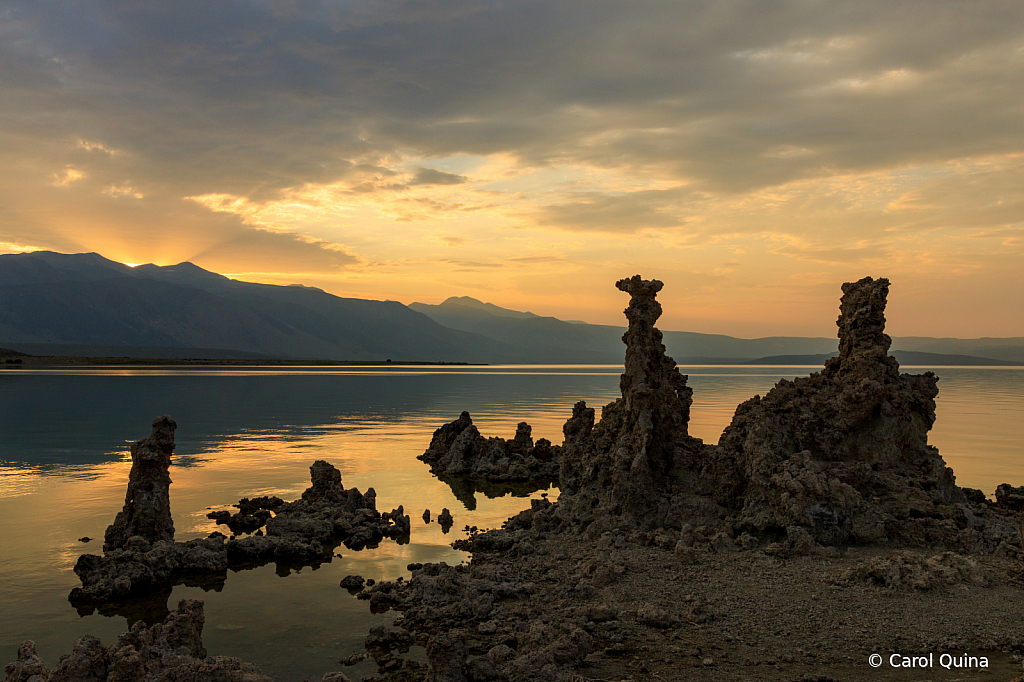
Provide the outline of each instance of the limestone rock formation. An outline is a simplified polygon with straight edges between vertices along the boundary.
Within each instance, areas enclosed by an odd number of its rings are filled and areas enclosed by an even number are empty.
[[[73,568],[83,584],[70,592],[69,601],[85,613],[97,605],[122,602],[130,609],[126,600],[188,580],[223,581],[227,569],[272,562],[292,564],[317,564],[330,561],[339,542],[354,550],[376,545],[385,537],[407,542],[412,523],[401,507],[381,515],[376,509],[376,493],[371,487],[365,494],[356,489],[344,489],[339,471],[326,461],[317,461],[310,467],[311,485],[295,502],[287,503],[273,496],[238,502],[239,513],[215,512],[209,516],[227,524],[235,533],[256,533],[229,539],[219,532],[205,538],[176,543],[164,530],[157,536],[150,530],[170,526],[167,467],[173,446],[173,420],[163,416],[154,422],[154,435],[131,448],[138,466],[133,465],[127,504],[107,533],[108,542],[102,555],[83,554]],[[167,511],[167,524],[153,522],[164,518],[153,510]],[[149,463],[159,458],[161,467],[149,467]],[[162,482],[162,487],[148,484],[155,480]],[[124,540],[119,539],[124,533],[133,533]]]
[[[693,392],[666,353],[655,323],[662,309],[655,299],[662,283],[635,277],[618,282],[618,288],[630,294],[625,369],[620,382],[623,397],[602,408],[599,422],[587,404],[578,401],[563,428],[559,502],[549,508],[530,509],[507,522],[508,530],[573,528],[596,537],[607,530],[678,531],[684,549],[692,545],[726,548],[784,543],[789,550],[806,553],[827,544],[890,542],[911,546],[941,544],[962,551],[1006,549],[1010,525],[985,520],[1024,507],[1024,493],[1001,485],[994,508],[978,492],[966,496],[926,435],[934,422],[937,376],[902,374],[888,351],[891,341],[884,331],[888,280],[867,278],[844,285],[838,322],[840,355],[809,377],[780,381],[767,395],[743,402],[717,445],[706,445],[686,432]]]
[[[175,447],[174,438],[176,422],[165,414],[152,422],[152,433],[148,438],[135,442],[131,447],[132,464],[123,510],[117,514],[114,523],[106,530],[103,550],[108,551],[122,548],[133,537],[138,536],[151,543],[164,540],[173,541],[174,529],[170,508],[169,488],[171,481],[169,474],[170,458]]]
[[[49,682],[49,672],[44,663],[37,654],[34,641],[26,640],[19,648],[17,652],[17,659],[5,666],[6,682]]]
[[[631,296],[625,313],[630,326],[622,339],[626,345],[625,370],[620,379],[621,398],[603,408],[600,421],[595,424],[595,411],[578,401],[563,429],[565,437],[560,472],[561,496],[558,513],[571,524],[598,533],[611,527],[651,527],[682,524],[682,520],[673,516],[687,506],[698,508],[700,515],[715,519],[724,515],[713,500],[711,480],[717,475],[728,477],[728,472],[719,471],[700,440],[688,436],[689,409],[692,401],[692,390],[672,359],[666,355],[661,333],[654,325],[662,310],[655,297],[664,284],[657,280],[642,280],[639,275],[618,281],[617,287]]]
[[[559,448],[543,438],[533,442],[530,424],[519,422],[514,438],[508,440],[496,437],[486,438],[481,435],[467,412],[463,411],[458,419],[437,429],[428,448],[419,458],[431,465],[431,471],[443,479],[462,478],[473,481],[499,482],[503,483],[532,482],[545,484],[558,479]]]
[[[743,473],[742,508],[738,525],[743,531],[780,533],[791,525],[805,528],[817,542],[827,544],[897,540],[913,544],[938,540],[950,529],[942,520],[954,520],[953,531],[966,526],[965,512],[957,507],[968,502],[936,449],[927,443],[927,433],[935,421],[936,376],[930,372],[920,375],[900,374],[897,361],[887,354],[891,341],[884,331],[884,313],[889,281],[866,278],[844,285],[838,322],[840,356],[828,360],[823,371],[792,381],[782,380],[764,398],[756,397],[740,405],[719,443],[726,456],[735,460]]]
[[[273,513],[279,510],[285,503],[281,498],[274,496],[262,496],[254,499],[244,498],[234,505],[240,511],[234,514],[228,511],[215,511],[207,514],[207,518],[213,519],[219,524],[227,525],[230,531],[235,534],[251,533],[263,527],[273,517]]]
[[[138,621],[111,646],[105,646],[95,637],[88,635],[78,638],[71,653],[62,656],[56,667],[50,673],[35,653],[34,643],[28,641],[18,650],[18,660],[5,667],[8,682],[85,682],[113,680],[131,680],[135,682],[164,682],[168,680],[216,680],[220,682],[272,682],[255,665],[230,657],[208,656],[201,637],[205,620],[202,601],[181,600],[176,611],[171,613],[164,622],[148,627]]]
[[[996,487],[995,494],[997,505],[1006,509],[1017,511],[1024,511],[1024,486],[1018,487],[1014,487],[1007,483],[1003,483]]]

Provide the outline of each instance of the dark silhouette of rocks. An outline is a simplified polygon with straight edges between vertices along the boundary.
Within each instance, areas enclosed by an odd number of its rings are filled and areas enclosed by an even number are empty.
[[[375,490],[344,489],[338,469],[321,459],[310,467],[311,485],[295,502],[287,503],[276,497],[246,498],[237,503],[238,513],[214,512],[207,516],[228,525],[234,533],[256,533],[228,539],[221,533],[185,542],[174,542],[169,513],[169,478],[167,471],[173,449],[174,422],[167,416],[154,421],[153,436],[132,446],[133,465],[125,507],[108,531],[103,555],[81,554],[74,568],[83,585],[72,590],[69,599],[80,611],[117,602],[131,611],[129,600],[138,601],[138,596],[184,582],[205,586],[222,584],[227,569],[239,570],[275,561],[281,570],[293,565],[316,565],[333,560],[333,551],[341,542],[354,551],[378,544],[385,537],[407,542],[412,524],[402,507],[380,515],[375,508]]]
[[[365,581],[363,577],[356,575],[349,575],[341,579],[340,586],[348,590],[352,593],[355,593],[363,589]]]
[[[254,665],[232,657],[208,656],[201,637],[204,624],[203,601],[181,600],[177,608],[162,622],[147,628],[143,622],[137,622],[112,645],[104,646],[99,639],[89,635],[78,638],[70,654],[62,656],[54,669],[50,672],[36,654],[34,642],[28,640],[19,648],[17,660],[5,667],[8,682],[82,682],[116,680],[139,682],[162,682],[170,680],[215,680],[219,682],[272,682]]]
[[[983,525],[935,448],[927,444],[927,433],[935,419],[936,376],[929,372],[922,375],[900,374],[898,362],[888,354],[890,339],[884,332],[888,280],[868,278],[844,285],[839,320],[840,355],[827,361],[823,371],[792,381],[782,380],[764,398],[757,396],[740,405],[717,446],[706,445],[686,433],[692,392],[664,350],[655,322],[662,311],[655,297],[662,283],[636,277],[618,282],[618,288],[630,294],[625,370],[620,383],[623,397],[604,407],[599,422],[584,402],[577,403],[565,425],[560,476],[561,499],[551,510],[528,510],[508,528],[566,526],[595,536],[610,529],[676,529],[683,543],[735,544],[746,533],[746,544],[784,541],[800,551],[823,545],[893,541],[906,544],[949,543],[959,546],[982,541],[974,529]]]
[[[459,418],[438,428],[435,432],[428,448],[419,458],[431,465],[431,472],[445,480],[463,479],[468,482],[487,483],[518,483],[529,482],[544,487],[558,478],[559,448],[543,438],[534,443],[530,425],[524,422],[518,424],[515,436],[508,440],[497,437],[486,438],[481,435],[467,412],[463,411]]]
[[[663,285],[659,280],[647,281],[637,276],[617,282],[617,287],[631,296],[625,313],[630,325],[622,339],[626,345],[625,370],[620,379],[621,398],[603,407],[600,421],[595,423],[595,411],[579,401],[562,430],[565,436],[560,474],[561,500],[559,515],[571,525],[596,534],[611,527],[653,527],[683,523],[679,514],[695,495],[710,497],[710,485],[705,481],[712,472],[701,440],[689,437],[687,431],[692,392],[671,358],[666,355],[661,333],[654,325],[662,310],[655,297]],[[709,507],[717,514],[714,503],[701,499],[696,508]]]
[[[869,278],[844,285],[838,322],[840,355],[809,377],[781,381],[766,395],[742,403],[716,446],[703,443],[686,432],[693,393],[665,350],[655,323],[662,310],[655,297],[663,284],[634,277],[616,283],[628,295],[625,369],[620,382],[622,397],[602,408],[600,418],[581,400],[563,427],[559,502],[532,501],[531,508],[507,521],[504,529],[476,534],[458,543],[473,552],[530,552],[530,533],[560,531],[597,539],[619,532],[641,533],[652,542],[672,548],[683,563],[696,563],[700,551],[728,552],[761,549],[773,556],[836,552],[828,545],[887,543],[905,546],[940,546],[961,551],[1013,555],[1016,529],[1007,513],[1024,509],[1024,490],[1001,485],[994,506],[978,491],[963,492],[926,435],[934,422],[938,379],[930,372],[920,375],[900,374],[898,362],[889,355],[884,313],[889,281]],[[471,426],[467,415],[436,432],[432,450],[456,442]]]
[[[740,405],[720,440],[721,448],[745,474],[741,493],[744,505],[738,523],[742,529],[761,532],[780,531],[796,526],[805,529],[817,542],[828,544],[893,540],[914,544],[936,541],[949,534],[944,519],[956,522],[958,531],[968,524],[961,506],[969,503],[936,449],[927,443],[927,433],[935,421],[936,376],[930,372],[920,375],[900,374],[897,361],[887,354],[891,340],[884,332],[888,280],[867,278],[844,285],[839,326],[840,356],[827,360],[824,371],[791,381],[782,380],[763,398],[756,397]]]
[[[624,373],[620,382],[622,397],[603,407],[599,418],[582,400],[573,406],[560,451],[560,498],[556,504],[542,498],[495,530],[472,533],[452,545],[474,553],[469,565],[426,564],[416,567],[409,582],[382,582],[359,593],[378,611],[393,607],[402,613],[395,623],[426,644],[430,679],[561,679],[570,677],[594,651],[609,657],[652,649],[662,637],[639,639],[642,628],[673,629],[686,622],[685,642],[717,614],[713,603],[716,580],[737,581],[787,560],[832,562],[842,557],[839,547],[852,544],[953,549],[931,558],[904,550],[854,563],[832,585],[875,583],[893,589],[919,590],[985,584],[987,573],[964,553],[990,554],[996,559],[1024,557],[1019,519],[1024,507],[1024,488],[1000,485],[993,505],[978,491],[963,492],[926,436],[935,419],[936,376],[901,374],[883,327],[888,281],[868,278],[844,286],[838,323],[840,354],[809,377],[780,382],[766,395],[742,403],[716,446],[687,435],[692,392],[665,349],[655,323],[662,311],[655,298],[663,283],[635,277],[617,283],[630,297]],[[481,440],[465,412],[459,419],[437,430],[428,453],[479,452]],[[708,584],[708,596],[678,606],[676,591],[692,589],[695,583]],[[604,601],[630,585],[634,595],[619,609]],[[709,575],[704,567],[714,561],[722,573]],[[662,575],[648,567],[659,556]],[[602,678],[621,670],[609,664]],[[713,648],[720,646],[720,632],[713,633]]]
[[[442,532],[446,534],[450,529],[454,523],[453,516],[447,508],[443,508],[442,511],[438,517],[438,524],[442,527]]]
[[[234,514],[227,511],[217,511],[209,513],[207,517],[213,519],[219,524],[227,525],[233,534],[251,533],[265,526],[268,520],[273,517],[273,513],[281,508],[285,503],[281,498],[275,497],[262,496],[254,499],[244,498],[234,505],[240,511]]]
[[[105,552],[123,548],[132,537],[140,537],[150,543],[166,540],[173,541],[174,529],[170,508],[169,488],[171,481],[169,473],[170,459],[174,449],[174,432],[177,424],[169,416],[165,415],[153,420],[151,436],[136,442],[131,447],[132,464],[123,510],[118,513],[113,524],[106,529],[103,548]]]

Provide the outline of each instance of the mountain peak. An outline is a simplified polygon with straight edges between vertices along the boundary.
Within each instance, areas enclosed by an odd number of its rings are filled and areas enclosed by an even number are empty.
[[[531,312],[524,312],[507,309],[466,296],[451,296],[439,305],[439,307],[452,308],[469,308],[495,316],[502,317],[510,317],[523,319],[529,318],[539,317]]]
[[[174,265],[160,266],[151,263],[137,266],[134,270],[136,273],[151,276],[172,276],[176,278],[216,280],[226,282],[231,280],[223,275],[206,270],[188,261],[185,261]]]

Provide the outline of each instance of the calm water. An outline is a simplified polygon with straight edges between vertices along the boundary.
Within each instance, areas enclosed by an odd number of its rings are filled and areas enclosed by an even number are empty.
[[[81,552],[99,552],[104,530],[121,506],[130,463],[127,444],[148,435],[153,416],[168,413],[178,421],[171,499],[178,540],[204,536],[217,528],[205,515],[208,507],[224,508],[245,496],[275,494],[291,501],[308,485],[308,465],[323,458],[341,470],[345,487],[375,488],[380,511],[403,504],[413,519],[412,542],[403,546],[386,539],[378,548],[357,553],[339,547],[342,558],[280,577],[272,565],[229,575],[220,592],[178,585],[168,600],[172,606],[185,597],[204,599],[207,619],[204,640],[211,655],[236,655],[255,662],[278,681],[318,680],[325,671],[342,669],[338,660],[359,649],[369,627],[390,622],[394,614],[375,615],[337,584],[348,573],[394,580],[411,561],[463,561],[464,555],[448,546],[465,525],[492,527],[530,503],[523,497],[458,499],[414,457],[424,450],[434,429],[468,409],[483,434],[511,437],[519,420],[530,422],[534,436],[561,443],[561,427],[577,399],[597,408],[618,396],[619,366],[517,367],[361,368],[104,369],[0,372],[0,665],[14,659],[17,645],[31,637],[50,666],[82,634],[93,633],[109,644],[128,624],[125,616],[78,615],[65,598],[78,581],[71,569]],[[958,483],[991,493],[999,482],[1024,483],[1024,369],[951,368],[936,369],[941,378],[937,425],[930,438],[956,472]],[[808,374],[812,367],[684,367],[694,391],[690,433],[715,443],[739,402],[766,391],[780,378]],[[446,506],[454,513],[455,526],[449,535],[419,519],[424,508],[438,514]],[[370,674],[376,667],[367,661],[348,673]],[[101,539],[85,545],[76,540],[83,535]]]

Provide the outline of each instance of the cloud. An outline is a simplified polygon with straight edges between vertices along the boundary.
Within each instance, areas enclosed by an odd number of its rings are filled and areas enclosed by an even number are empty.
[[[68,167],[57,173],[53,174],[54,179],[53,184],[60,186],[67,186],[74,182],[78,181],[85,177],[85,174],[74,168]]]
[[[245,264],[245,272],[251,275],[274,275],[302,273],[328,273],[346,270],[360,263],[360,259],[340,245],[304,237],[300,235],[257,229],[238,234],[235,239],[217,242],[192,257],[199,262]],[[229,270],[238,273],[237,265]]]
[[[424,257],[439,270],[418,272],[421,281],[437,281],[455,243],[470,269],[549,249],[579,267],[572,280],[557,280],[540,260],[513,267],[522,282],[495,276],[492,285],[527,288],[531,276],[548,291],[603,276],[619,265],[719,273],[734,282],[780,277],[837,278],[842,268],[875,263],[919,275],[936,262],[963,272],[1008,272],[996,252],[1018,258],[1024,210],[1024,126],[1019,93],[1024,91],[1024,5],[1013,1],[901,3],[882,0],[837,3],[645,0],[598,4],[589,0],[313,2],[294,0],[153,3],[95,0],[68,5],[51,0],[8,0],[0,17],[0,242],[99,252],[134,261],[206,258],[203,266],[236,272],[365,273],[380,264]]]
[[[622,195],[610,195],[595,193],[586,193],[580,198],[564,203],[550,204],[539,208],[528,216],[538,225],[574,231],[585,231],[631,233],[646,229],[678,227],[684,223],[665,196],[666,192],[635,192]]]
[[[183,194],[272,192],[306,183],[335,183],[357,162],[378,163],[399,150],[407,156],[513,153],[529,164],[573,163],[606,167],[661,168],[682,178],[734,190],[764,187],[806,176],[1017,148],[1023,136],[1015,85],[1024,85],[1020,6],[1002,3],[971,11],[953,0],[921,6],[871,1],[837,7],[792,1],[756,6],[729,0],[711,6],[647,0],[625,6],[577,1],[446,4],[379,1],[355,4],[225,2],[191,6],[187,13],[171,5],[103,2],[70,15],[55,3],[15,0],[5,27],[5,81],[15,83],[8,101],[23,134],[62,133],[103,149],[127,149],[160,178],[185,185]],[[452,184],[456,175],[422,167],[413,183]],[[771,154],[781,146],[808,151],[795,157]],[[32,124],[32,114],[46,111],[47,126]]]
[[[426,168],[422,168],[417,169],[415,174],[408,184],[408,186],[437,185],[457,185],[467,182],[467,177],[434,169]]]

